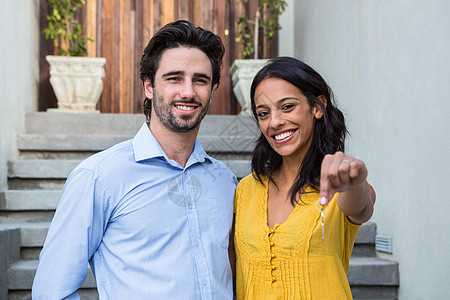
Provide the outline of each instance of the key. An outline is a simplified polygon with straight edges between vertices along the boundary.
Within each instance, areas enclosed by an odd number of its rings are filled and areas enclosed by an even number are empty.
[[[321,220],[322,234],[322,242],[324,242],[324,214],[328,209],[328,205],[322,206],[322,210],[320,207],[319,209],[320,199],[316,204],[316,209],[320,212],[321,216]]]

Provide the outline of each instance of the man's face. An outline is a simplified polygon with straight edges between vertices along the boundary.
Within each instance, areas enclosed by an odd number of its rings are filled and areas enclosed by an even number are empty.
[[[212,90],[211,82],[212,78],[212,65],[206,54],[202,51],[196,48],[179,47],[165,50],[159,63],[159,67],[156,72],[154,82],[154,86],[152,86],[150,80],[145,80],[145,93],[148,99],[153,99],[152,104],[151,122],[157,118],[161,124],[170,130],[176,132],[187,132],[197,127],[207,112],[211,98]]]

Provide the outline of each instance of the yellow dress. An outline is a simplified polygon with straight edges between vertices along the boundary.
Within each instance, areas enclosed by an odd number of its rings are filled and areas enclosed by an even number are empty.
[[[235,196],[235,222],[236,278],[237,299],[293,299],[297,300],[302,299],[353,299],[347,279],[349,260],[355,239],[360,226],[350,223],[347,218],[339,209],[336,203],[336,195],[328,206],[328,210],[324,213],[325,239],[322,243],[322,228],[320,214],[315,207],[319,197],[317,192],[305,193],[286,221],[281,224],[276,224],[272,230],[267,224],[267,178],[263,178],[264,186],[250,174],[241,180],[237,188]]]

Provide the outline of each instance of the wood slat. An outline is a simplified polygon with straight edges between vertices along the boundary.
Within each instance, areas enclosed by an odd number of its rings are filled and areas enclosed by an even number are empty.
[[[161,25],[166,24],[175,20],[175,11],[174,0],[166,0],[162,1],[161,20]]]
[[[237,31],[236,22],[242,10],[233,0],[228,5],[225,0],[86,0],[86,6],[78,13],[78,19],[84,23],[87,35],[95,38],[95,43],[87,43],[89,56],[98,56],[105,57],[107,61],[107,67],[104,82],[104,88],[97,108],[104,113],[141,113],[144,96],[142,85],[139,75],[139,63],[143,50],[154,33],[167,23],[179,19],[187,19],[195,24],[218,34],[221,38],[226,48],[223,64],[220,87],[215,91],[213,101],[209,113],[216,114],[237,114],[239,106],[232,92],[231,79],[229,73],[229,68],[236,57],[240,57],[238,45],[235,41],[235,35]],[[39,96],[39,111],[56,106],[56,100],[49,83],[48,64],[45,60],[45,55],[53,53],[58,50],[53,48],[52,43],[40,35],[40,73]],[[40,30],[47,26],[45,17],[48,12],[48,8],[44,0],[40,0]],[[269,45],[271,56],[276,56],[277,50],[277,36]],[[258,0],[248,0],[247,9],[255,8]],[[228,29],[228,35],[224,34]]]
[[[113,31],[111,30],[113,21],[113,11],[114,5],[113,1],[107,0],[102,0],[101,31],[102,41],[101,39],[100,51],[99,55],[106,58],[107,64],[107,70],[105,74],[103,91],[101,97],[99,101],[99,107],[102,112],[111,112],[111,108],[113,104],[114,100],[114,90],[113,92],[114,80],[113,75],[114,65],[112,64],[114,55],[113,50],[114,46]]]
[[[94,57],[98,56],[97,55],[96,49],[97,50],[96,44],[97,36],[97,1],[93,0],[89,1],[90,0],[86,1],[86,28],[85,28],[87,36],[93,38],[95,42],[88,42],[86,48],[88,52],[88,56],[90,57]]]

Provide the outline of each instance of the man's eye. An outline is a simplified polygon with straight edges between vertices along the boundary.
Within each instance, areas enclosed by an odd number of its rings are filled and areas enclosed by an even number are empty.
[[[208,83],[207,80],[203,79],[198,79],[194,80],[196,83],[201,84],[207,84]]]

